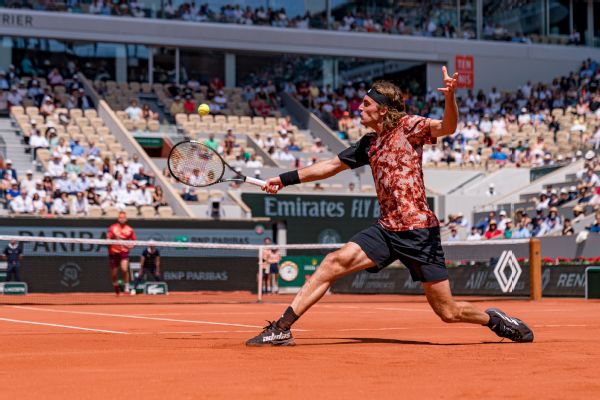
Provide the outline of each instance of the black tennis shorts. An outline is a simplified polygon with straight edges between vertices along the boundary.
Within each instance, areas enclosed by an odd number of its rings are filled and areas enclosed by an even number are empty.
[[[445,259],[442,246],[439,227],[417,229],[406,231],[388,231],[379,225],[375,224],[354,235],[349,241],[356,243],[376,265],[366,270],[375,274],[396,260],[398,260],[409,269],[413,281],[430,282],[448,279],[448,274],[445,264]]]

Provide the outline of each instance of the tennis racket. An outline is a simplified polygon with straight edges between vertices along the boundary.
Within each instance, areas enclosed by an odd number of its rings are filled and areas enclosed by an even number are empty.
[[[260,186],[266,185],[266,181],[245,176],[235,171],[217,152],[206,145],[200,142],[192,140],[187,140],[176,144],[171,150],[168,157],[168,168],[172,176],[178,181],[186,185],[196,187],[204,187],[224,182],[245,182]],[[236,175],[234,177],[224,178],[225,170],[225,166]]]

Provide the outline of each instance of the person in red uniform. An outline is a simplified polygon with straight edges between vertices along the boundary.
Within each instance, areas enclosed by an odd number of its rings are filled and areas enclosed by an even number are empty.
[[[113,245],[109,245],[109,263],[111,270],[112,282],[116,294],[119,295],[119,287],[117,279],[118,273],[118,269],[120,268],[122,272],[125,285],[125,291],[129,293],[129,250],[134,246]],[[127,224],[127,217],[125,212],[120,212],[118,216],[118,222],[110,226],[107,235],[107,239],[116,240],[136,240],[136,236],[132,227]]]

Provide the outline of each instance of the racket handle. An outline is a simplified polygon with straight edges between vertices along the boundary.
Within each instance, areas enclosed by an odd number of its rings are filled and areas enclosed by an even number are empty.
[[[250,177],[245,177],[245,182],[258,186],[264,186],[266,183],[266,181]]]

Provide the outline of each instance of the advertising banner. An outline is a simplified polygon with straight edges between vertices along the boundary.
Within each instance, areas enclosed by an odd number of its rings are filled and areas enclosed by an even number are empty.
[[[348,194],[335,196],[315,194],[278,194],[277,196],[260,193],[242,193],[242,199],[252,210],[253,217],[267,217],[273,220],[286,221],[288,243],[340,243],[348,241],[352,236],[361,230],[375,223],[380,216],[380,208],[376,197],[369,195]],[[433,197],[428,197],[429,206],[433,209],[434,201]]]
[[[499,281],[494,272],[494,268],[486,265],[470,265],[448,269],[452,291],[456,295],[529,296],[529,266],[524,266],[512,292],[503,292]],[[332,289],[333,293],[398,294],[423,294],[422,285],[418,282],[413,282],[407,269],[403,268],[387,268],[375,275],[364,271],[341,278],[334,283]],[[544,266],[542,270],[542,296],[579,297],[584,297],[586,281],[585,270],[588,266]]]

